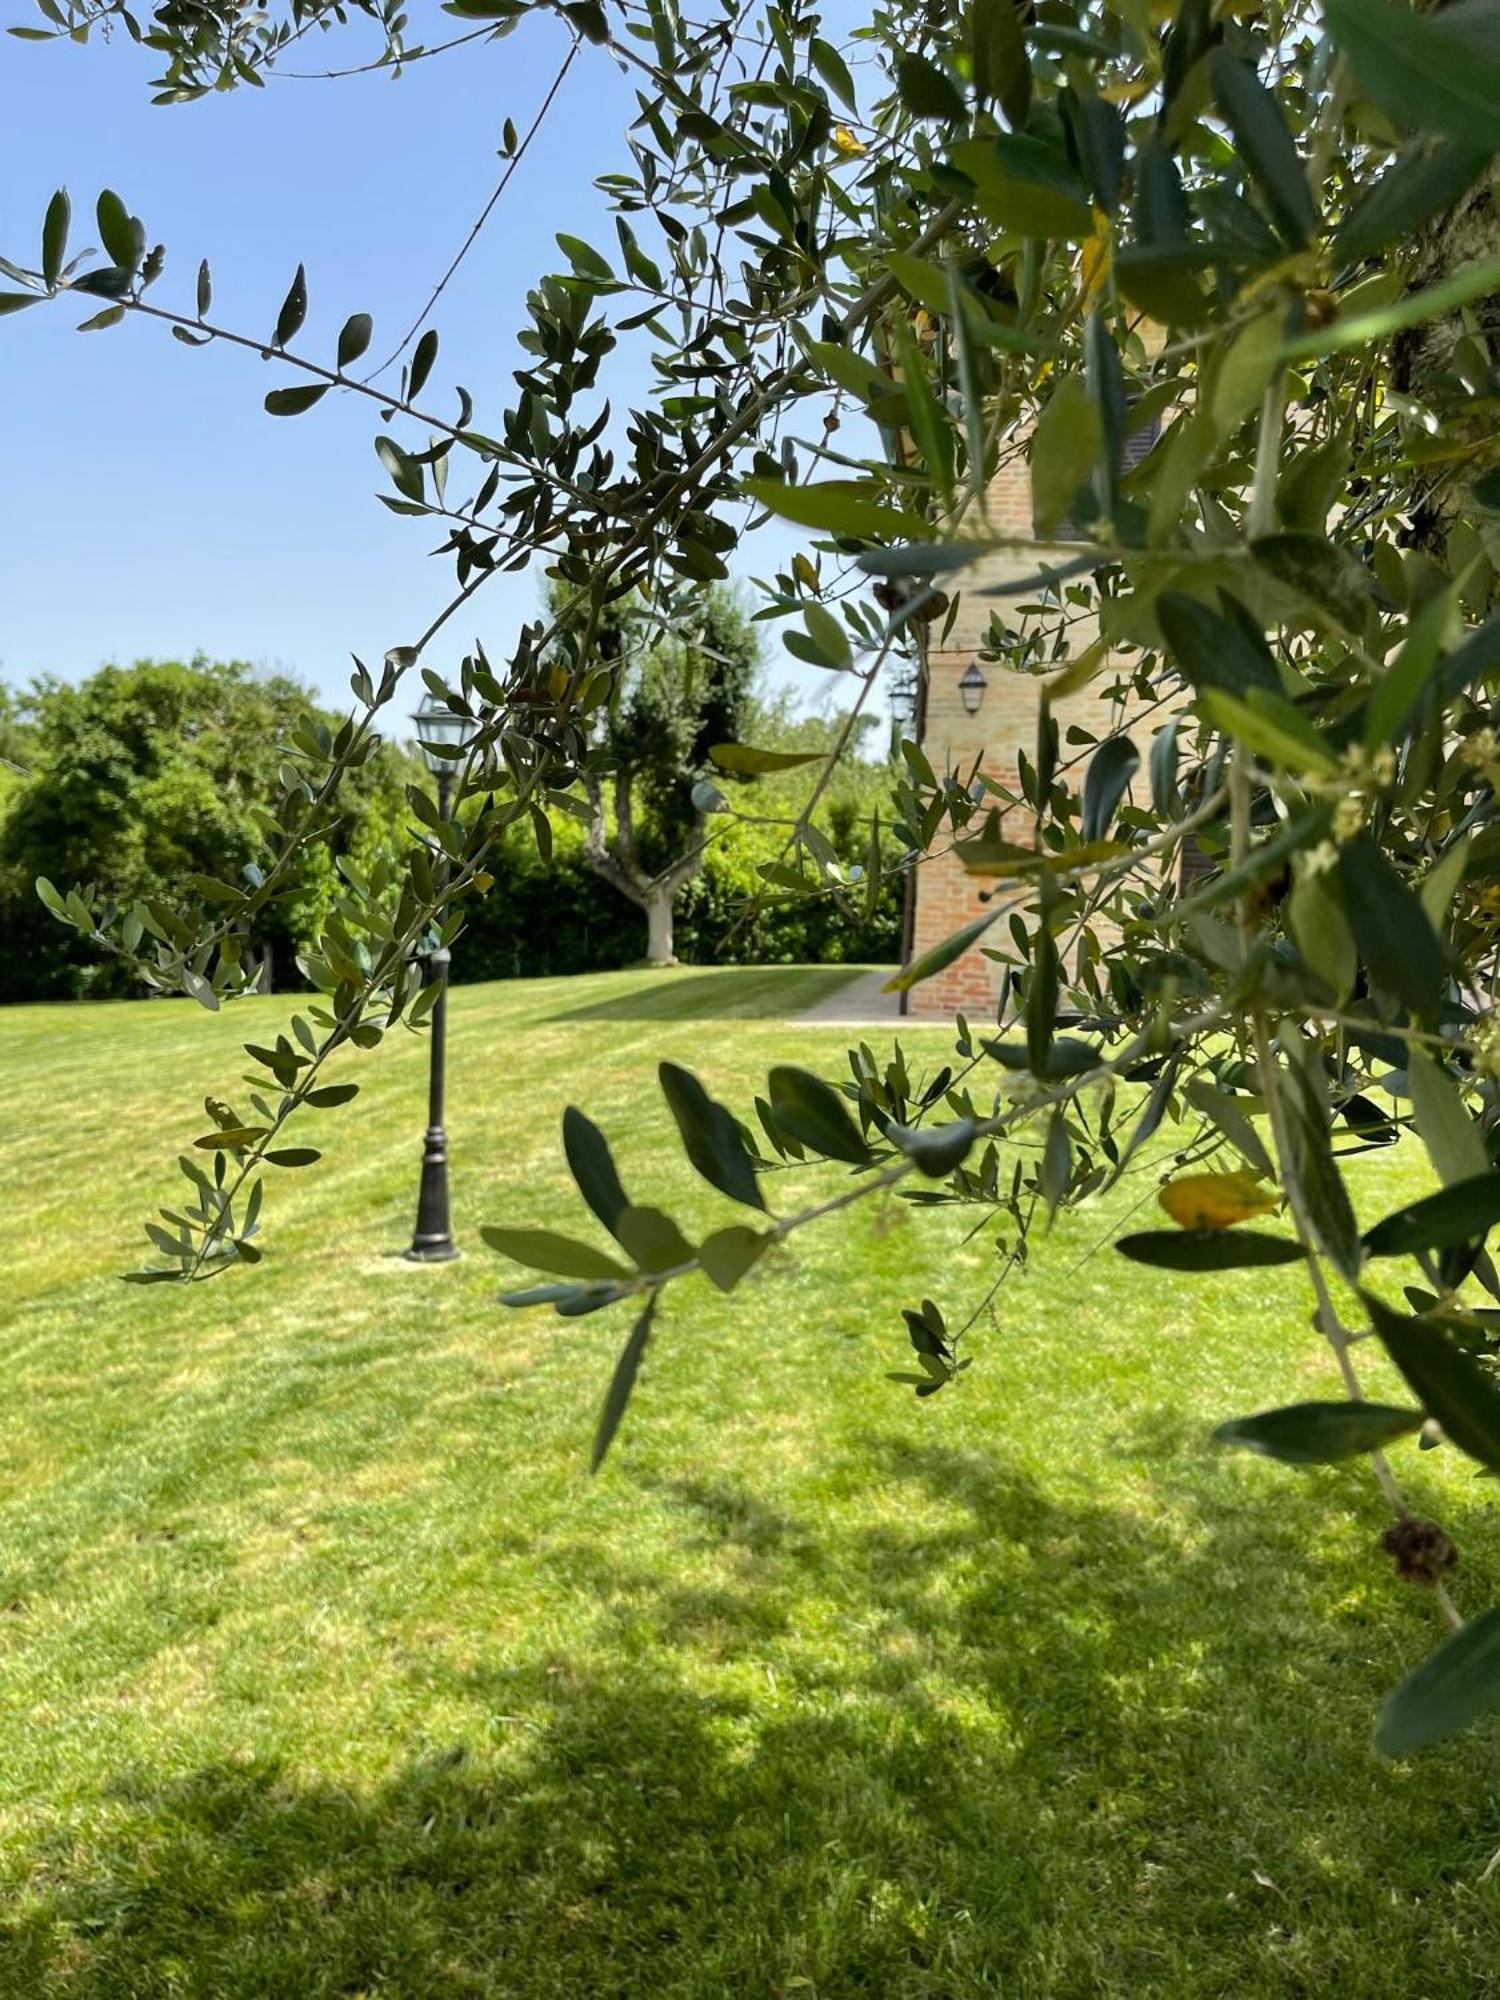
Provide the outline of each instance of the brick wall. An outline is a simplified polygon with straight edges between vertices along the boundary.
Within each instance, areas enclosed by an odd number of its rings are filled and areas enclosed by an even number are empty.
[[[1005,553],[986,557],[957,579],[958,612],[942,647],[932,646],[928,654],[922,746],[935,771],[955,770],[967,777],[977,755],[985,772],[1010,787],[1017,786],[1017,748],[1034,760],[1041,679],[994,663],[983,668],[989,682],[976,715],[966,715],[958,685],[997,606],[1013,625],[1020,620],[1005,608],[1018,600],[980,596],[976,587],[1034,573],[1036,558]],[[913,955],[929,950],[986,908],[980,896],[985,883],[969,877],[951,854],[923,861],[916,874]],[[917,1017],[946,1018],[960,1010],[973,1017],[993,1016],[1003,972],[975,946],[942,973],[912,990],[908,1012]],[[1029,466],[1019,455],[999,472],[991,494],[991,520],[998,534],[1020,537],[1031,533]],[[1106,664],[1091,688],[1053,707],[1061,737],[1075,721],[1102,738],[1111,727],[1110,705],[1093,689],[1108,686],[1114,677]],[[1015,813],[1003,827],[1008,838],[1026,839],[1029,814]],[[1095,635],[1092,624],[1075,624],[1070,630],[1075,653]],[[1070,771],[1070,783],[1081,783],[1083,766]]]

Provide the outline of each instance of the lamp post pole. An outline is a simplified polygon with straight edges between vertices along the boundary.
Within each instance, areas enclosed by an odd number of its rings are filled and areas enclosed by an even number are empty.
[[[428,957],[429,968],[439,987],[431,1018],[428,1125],[425,1131],[416,1222],[412,1242],[404,1256],[415,1262],[448,1262],[462,1255],[451,1236],[445,1108],[446,1011],[450,952],[442,945]],[[453,740],[453,725],[464,728],[463,719],[449,715],[428,695],[415,719],[424,749],[433,741]],[[450,764],[429,754],[427,760],[437,784],[439,814],[446,821],[451,815],[453,777]]]

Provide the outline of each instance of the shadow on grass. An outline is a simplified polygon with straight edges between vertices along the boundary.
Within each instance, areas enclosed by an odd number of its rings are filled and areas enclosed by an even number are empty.
[[[562,1009],[548,1017],[552,1021],[569,1022],[595,1020],[783,1019],[795,1016],[857,977],[862,967],[735,967],[698,971],[682,968],[662,969],[633,983],[627,991],[613,997]]]
[[[43,1862],[29,1915],[0,1921],[0,1992],[45,2000],[357,1996],[753,2000],[966,2000],[966,1996],[1474,1991],[1496,1945],[1493,1922],[1470,1894],[1461,1925],[1432,1892],[1493,1830],[1474,1823],[1474,1780],[1450,1762],[1436,1784],[1401,1786],[1366,1753],[1371,1696],[1390,1668],[1358,1605],[1370,1562],[1360,1545],[1308,1551],[1327,1496],[1302,1483],[1270,1517],[1200,1459],[1188,1521],[1053,1499],[993,1454],[878,1439],[850,1470],[909,1500],[881,1525],[798,1519],[718,1483],[655,1486],[695,1535],[728,1553],[727,1575],[705,1589],[583,1543],[566,1551],[568,1584],[600,1607],[592,1645],[516,1666],[423,1659],[422,1683],[473,1704],[473,1729],[366,1793],[310,1783],[267,1761],[212,1765],[166,1781],[134,1771],[115,1786],[111,1843],[60,1841]]]

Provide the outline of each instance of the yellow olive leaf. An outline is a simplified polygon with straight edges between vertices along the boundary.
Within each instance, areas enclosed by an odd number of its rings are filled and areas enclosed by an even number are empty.
[[[1134,79],[1107,84],[1100,89],[1099,94],[1106,102],[1128,107],[1136,103],[1155,87],[1155,79],[1148,77]]]
[[[1277,1205],[1276,1193],[1260,1186],[1250,1173],[1240,1171],[1224,1174],[1199,1174],[1179,1176],[1161,1189],[1158,1201],[1174,1222],[1189,1230],[1223,1229],[1269,1211]]]
[[[1108,218],[1097,206],[1094,211],[1095,234],[1084,241],[1081,250],[1081,271],[1082,283],[1080,310],[1088,310],[1105,283],[1111,266],[1111,238]]]

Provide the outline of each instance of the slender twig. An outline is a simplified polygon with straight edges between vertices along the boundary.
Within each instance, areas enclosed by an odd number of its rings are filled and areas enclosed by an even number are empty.
[[[1245,533],[1248,540],[1253,541],[1274,531],[1276,517],[1276,487],[1287,394],[1285,372],[1279,368],[1263,399],[1258,432],[1253,483],[1245,521]]]
[[[481,233],[540,129],[579,51],[580,39],[576,34],[533,120],[508,161],[503,173],[457,252],[436,284],[422,309],[390,354],[363,380],[371,384],[395,363],[427,321],[442,295]]]
[[[1280,1089],[1280,1069],[1274,1054],[1265,1004],[1257,995],[1248,1009],[1260,1093],[1267,1109],[1286,1204],[1305,1256],[1315,1296],[1317,1323],[1333,1355],[1348,1397],[1354,1401],[1365,1401],[1359,1373],[1352,1356],[1350,1337],[1333,1302],[1323,1265],[1324,1245],[1310,1213]],[[1250,816],[1250,764],[1242,744],[1235,744],[1230,766],[1231,866],[1239,866],[1249,854]],[[1260,429],[1260,449],[1273,459],[1279,451],[1285,388],[1279,379],[1267,390]],[[1367,1454],[1375,1482],[1399,1521],[1411,1514],[1385,1453],[1377,1448]],[[1440,1578],[1434,1578],[1431,1587],[1439,1613],[1450,1629],[1458,1630],[1463,1621]],[[1254,939],[1254,919],[1248,893],[1237,900],[1237,925],[1242,949],[1248,954]],[[1263,464],[1257,461],[1254,493],[1274,492],[1274,483],[1263,476]]]
[[[410,50],[398,50],[392,44],[380,56],[365,63],[319,72],[307,72],[277,68],[273,54],[265,65],[274,77],[285,80],[326,81],[343,79],[387,69],[394,70],[406,68],[420,61],[443,55],[476,40],[493,36],[498,31],[496,22],[487,22],[482,26],[438,44],[419,46]]]

